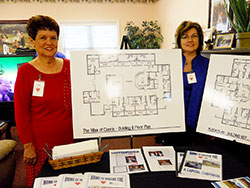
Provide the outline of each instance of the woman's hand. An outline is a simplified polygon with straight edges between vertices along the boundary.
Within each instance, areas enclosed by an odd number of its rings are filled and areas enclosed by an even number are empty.
[[[23,159],[24,163],[29,164],[33,164],[33,165],[35,164],[37,160],[37,156],[35,148],[36,147],[32,144],[34,143],[26,143],[28,144],[24,144],[24,157]]]

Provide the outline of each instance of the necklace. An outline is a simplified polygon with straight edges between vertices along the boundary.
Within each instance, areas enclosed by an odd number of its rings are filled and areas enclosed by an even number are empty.
[[[51,63],[43,63],[39,61],[36,61],[36,62],[32,64],[41,72],[49,74],[56,73],[60,72],[62,68],[63,63],[62,63],[55,61]]]

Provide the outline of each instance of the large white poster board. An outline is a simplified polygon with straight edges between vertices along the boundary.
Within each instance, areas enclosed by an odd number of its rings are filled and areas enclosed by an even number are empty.
[[[182,59],[180,50],[119,50],[115,51],[107,51],[103,52],[95,51],[71,51],[71,72],[72,94],[73,120],[74,138],[108,137],[113,136],[137,135],[153,133],[170,132],[178,132],[185,131],[182,74]]]
[[[211,55],[209,69],[205,88],[204,92],[199,121],[198,123],[197,132],[199,132],[218,137],[230,140],[234,140],[238,142],[250,145],[250,56],[217,55]]]

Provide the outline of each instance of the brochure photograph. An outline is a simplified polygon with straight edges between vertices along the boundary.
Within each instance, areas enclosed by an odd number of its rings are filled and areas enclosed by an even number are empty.
[[[173,147],[174,146],[144,146],[143,149],[144,154],[147,162],[151,171],[175,171],[176,164],[175,163],[175,151]]]
[[[110,163],[110,173],[135,173],[148,172],[148,169],[142,154],[141,149],[125,149],[121,150],[111,150],[109,151]]]

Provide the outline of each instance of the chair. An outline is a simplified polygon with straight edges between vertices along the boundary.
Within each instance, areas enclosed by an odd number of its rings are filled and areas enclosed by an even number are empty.
[[[1,171],[0,179],[0,183],[1,187],[6,188],[11,188],[15,175],[16,163],[15,152],[14,150],[17,144],[15,140],[7,139],[2,139],[4,140],[0,140],[0,173]]]

